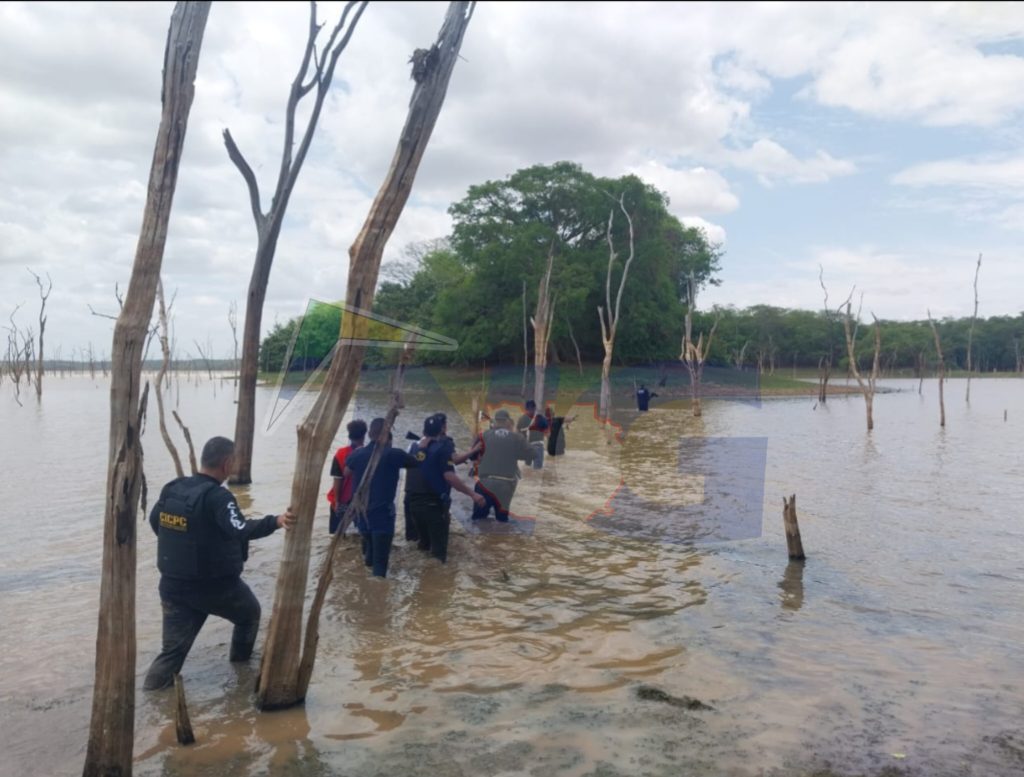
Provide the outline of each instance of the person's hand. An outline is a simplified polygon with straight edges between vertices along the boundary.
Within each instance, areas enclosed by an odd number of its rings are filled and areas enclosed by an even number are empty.
[[[296,521],[296,516],[291,511],[291,507],[289,506],[284,513],[277,515],[277,528],[291,529],[294,525]]]
[[[473,501],[477,506],[482,508],[486,506],[486,500],[483,495],[475,492],[472,496]]]

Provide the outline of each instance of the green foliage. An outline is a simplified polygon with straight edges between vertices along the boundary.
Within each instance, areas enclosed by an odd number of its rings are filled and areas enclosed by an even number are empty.
[[[681,284],[691,271],[700,285],[713,283],[721,253],[699,230],[685,228],[668,210],[665,196],[633,175],[614,180],[595,177],[571,162],[522,169],[503,181],[491,181],[471,187],[466,197],[449,208],[455,224],[449,246],[427,253],[410,281],[383,283],[374,302],[377,312],[456,338],[461,346],[455,353],[422,353],[420,359],[463,364],[522,362],[524,303],[527,320],[536,308],[538,285],[550,252],[554,256],[551,287],[555,310],[551,340],[555,356],[563,360],[575,359],[569,333],[571,327],[585,360],[603,357],[597,306],[606,304],[606,277],[609,261],[609,215],[616,257],[611,280],[612,305],[628,252],[628,226],[617,202],[620,196],[633,221],[635,256],[623,295],[616,349],[623,361],[673,358],[678,351],[683,312]]]
[[[449,207],[454,225],[451,237],[420,247],[403,266],[404,278],[382,282],[374,299],[374,312],[456,339],[460,347],[454,352],[420,351],[415,358],[420,362],[462,365],[522,364],[524,303],[527,322],[536,307],[539,282],[550,254],[554,255],[551,286],[555,310],[550,341],[555,361],[575,361],[570,329],[586,362],[604,358],[597,307],[608,306],[609,216],[615,257],[609,293],[613,307],[628,249],[628,227],[617,200],[621,197],[634,225],[635,256],[623,294],[615,351],[618,364],[679,359],[688,279],[692,273],[698,288],[716,284],[722,252],[701,230],[685,227],[669,212],[667,196],[632,175],[616,179],[598,178],[570,161],[525,168],[504,179],[471,186],[465,198]],[[830,355],[835,370],[846,370],[847,354],[841,318],[817,312],[758,305],[742,310],[729,307],[694,313],[694,333],[706,332],[719,320],[708,363],[715,366],[814,367]],[[1018,348],[1024,350],[1024,313],[976,322],[972,364],[980,371],[1016,369]],[[915,368],[935,362],[934,343],[928,321],[900,322],[882,321],[882,366],[886,369]],[[294,349],[291,369],[311,368],[331,349],[340,329],[336,306],[312,304]],[[948,367],[965,367],[969,318],[938,323]],[[262,344],[260,364],[264,371],[280,370],[296,321],[276,326]],[[869,369],[874,347],[871,321],[859,324],[856,357],[863,369]],[[382,349],[371,349],[366,360],[371,365],[387,358]],[[532,353],[532,327],[527,326]]]

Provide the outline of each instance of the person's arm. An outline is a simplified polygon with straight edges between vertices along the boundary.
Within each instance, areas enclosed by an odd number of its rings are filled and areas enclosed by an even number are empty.
[[[478,506],[483,507],[486,503],[485,498],[471,488],[452,470],[444,473],[444,479],[452,488],[471,497]]]
[[[482,437],[478,437],[471,448],[463,454],[454,454],[452,457],[452,463],[456,465],[462,464],[469,460],[477,457],[483,448]]]
[[[333,489],[334,505],[337,506],[341,504],[341,496],[344,484],[344,479],[343,468],[339,462],[336,454],[332,459],[330,474],[333,478]]]
[[[163,491],[162,489],[160,497],[154,504],[149,516],[149,522],[154,534],[159,535],[159,514],[162,510],[163,498]]]
[[[534,447],[527,442],[525,437],[523,437],[519,445],[518,458],[528,464],[532,464],[534,460]]]
[[[284,513],[277,515],[268,515],[258,520],[246,520],[238,506],[233,495],[226,488],[219,488],[209,495],[209,506],[213,513],[215,523],[225,535],[244,541],[265,537],[280,528],[291,528],[295,521],[295,517],[291,512],[290,506]]]

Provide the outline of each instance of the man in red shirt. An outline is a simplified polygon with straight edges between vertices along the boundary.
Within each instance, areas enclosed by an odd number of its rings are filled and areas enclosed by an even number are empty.
[[[350,445],[339,448],[332,461],[330,474],[333,478],[332,488],[327,493],[327,498],[330,504],[330,517],[329,530],[331,534],[335,533],[353,495],[353,485],[352,478],[344,476],[346,460],[350,453],[364,445],[368,425],[363,420],[357,419],[350,422],[347,426],[348,437],[350,441]]]

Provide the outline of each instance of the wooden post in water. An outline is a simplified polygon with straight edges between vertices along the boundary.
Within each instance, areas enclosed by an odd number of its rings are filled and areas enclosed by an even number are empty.
[[[783,496],[784,506],[784,523],[789,556],[790,559],[796,561],[803,561],[806,557],[803,550],[796,510],[795,497],[795,493],[788,500]]]
[[[174,676],[174,685],[176,698],[175,715],[176,736],[179,743],[185,745],[193,744],[195,739],[191,725],[185,697],[183,681],[180,674],[176,673]]]

